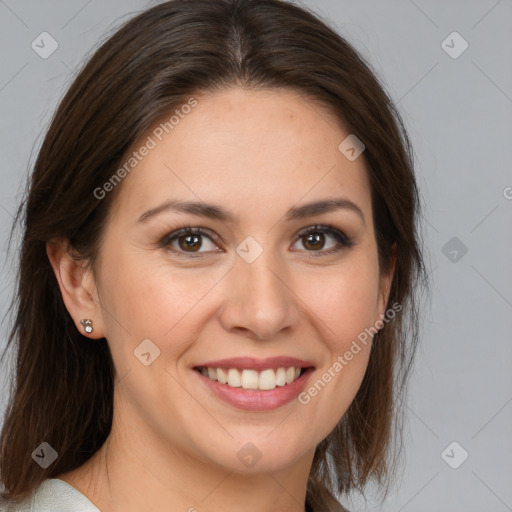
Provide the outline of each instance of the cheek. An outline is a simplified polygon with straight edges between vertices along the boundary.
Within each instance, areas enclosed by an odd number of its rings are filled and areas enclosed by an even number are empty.
[[[111,339],[126,339],[127,332],[134,343],[149,338],[156,342],[166,340],[166,352],[180,353],[202,328],[200,317],[208,313],[203,311],[210,303],[208,294],[216,295],[215,287],[220,284],[227,269],[218,267],[181,268],[172,262],[160,259],[157,264],[147,262],[153,259],[136,251],[123,253],[117,252],[116,257],[105,261],[102,266],[103,284],[102,304],[106,313],[107,330]],[[309,319],[323,335],[324,341],[333,353],[343,353],[354,339],[367,328],[373,325],[377,316],[378,272],[376,256],[369,248],[350,254],[342,264],[329,267],[303,267],[290,274],[291,279],[290,286],[298,296],[297,307],[311,312]]]
[[[378,297],[378,269],[376,259],[370,250],[365,255],[360,254],[352,259],[347,259],[346,264],[328,271],[324,268],[318,275],[318,279],[303,279],[299,285],[302,289],[304,301],[312,313],[310,317],[315,323],[316,330],[321,334],[321,341],[326,354],[323,367],[317,372],[316,378],[305,392],[303,404],[309,403],[315,411],[314,425],[326,436],[344,414],[357,393],[366,371],[371,349],[372,338],[369,333],[378,315],[377,301]]]
[[[341,353],[347,350],[353,340],[366,329],[373,326],[378,316],[378,295],[379,291],[378,270],[376,263],[371,254],[353,258],[344,265],[328,270],[324,269],[318,273],[318,279],[304,278],[299,287],[302,291],[301,296],[308,307],[321,322],[318,323],[332,352]]]
[[[161,260],[156,264],[146,255],[135,253],[119,254],[119,258],[104,263],[104,290],[107,330],[110,335],[109,340],[118,345],[127,343],[127,336],[132,351],[143,339],[151,339],[162,351],[162,356],[171,357],[181,353],[194,337],[194,330],[202,328],[197,316],[200,311],[200,304],[223,275],[223,271],[208,269],[178,268],[175,264]]]

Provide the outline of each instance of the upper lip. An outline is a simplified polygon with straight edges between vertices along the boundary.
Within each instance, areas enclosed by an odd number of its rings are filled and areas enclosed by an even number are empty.
[[[287,356],[279,356],[260,359],[249,357],[239,357],[222,359],[206,362],[193,367],[225,368],[248,369],[260,371],[267,369],[276,369],[282,367],[292,367],[301,368],[314,367],[313,362]]]

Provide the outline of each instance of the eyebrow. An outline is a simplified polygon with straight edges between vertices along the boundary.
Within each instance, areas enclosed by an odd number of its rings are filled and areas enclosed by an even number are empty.
[[[222,207],[217,205],[194,201],[188,201],[170,200],[144,212],[138,219],[138,223],[145,223],[150,219],[163,213],[169,211],[174,211],[217,220],[228,223],[229,222],[234,223],[238,219],[235,215]],[[362,210],[357,204],[350,200],[345,198],[334,198],[312,202],[296,207],[290,208],[285,215],[285,220],[289,221],[331,212],[342,209],[345,209],[356,213],[362,220],[365,224],[365,218]]]

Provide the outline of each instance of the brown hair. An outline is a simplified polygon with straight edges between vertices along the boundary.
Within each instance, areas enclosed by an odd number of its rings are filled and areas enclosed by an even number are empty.
[[[16,294],[13,304],[15,316],[7,347],[14,343],[17,359],[11,394],[1,435],[0,475],[5,488],[4,498],[12,501],[26,497],[44,480],[79,467],[101,447],[111,430],[115,371],[106,339],[93,342],[77,331],[64,303],[46,252],[46,242],[58,238],[66,239],[77,256],[93,263],[100,247],[102,231],[114,193],[100,200],[92,193],[111,177],[135,143],[160,119],[192,94],[237,85],[249,88],[289,88],[330,108],[349,132],[355,134],[365,145],[364,157],[370,182],[381,273],[389,269],[391,244],[397,243],[397,261],[388,304],[398,303],[404,308],[376,335],[364,380],[353,402],[334,430],[317,446],[307,488],[307,503],[316,512],[342,510],[336,495],[359,489],[372,479],[387,490],[399,450],[392,452],[394,432],[400,440],[406,382],[412,364],[419,333],[419,307],[414,292],[426,280],[418,232],[420,201],[413,171],[413,153],[401,117],[370,67],[344,39],[308,10],[280,0],[174,0],[152,7],[127,22],[95,52],[75,79],[57,109],[37,157],[25,199],[18,210],[17,221],[24,220]],[[33,450],[45,440],[60,454],[49,468],[43,469],[30,458]]]

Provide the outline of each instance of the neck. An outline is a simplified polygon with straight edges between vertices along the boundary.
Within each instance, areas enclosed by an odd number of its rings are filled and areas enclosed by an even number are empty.
[[[114,421],[111,433],[102,447],[90,460],[80,467],[59,477],[80,491],[103,512],[151,510],[155,512],[167,512],[171,503],[172,509],[190,512],[212,512],[220,510],[227,512],[237,512],[244,510],[251,512],[266,512],[271,509],[283,512],[304,512],[307,483],[315,449],[309,450],[291,466],[283,469],[255,472],[235,472],[175,447],[164,446],[159,439],[152,437],[149,430],[139,429],[140,425],[120,433],[115,427],[118,423]]]

